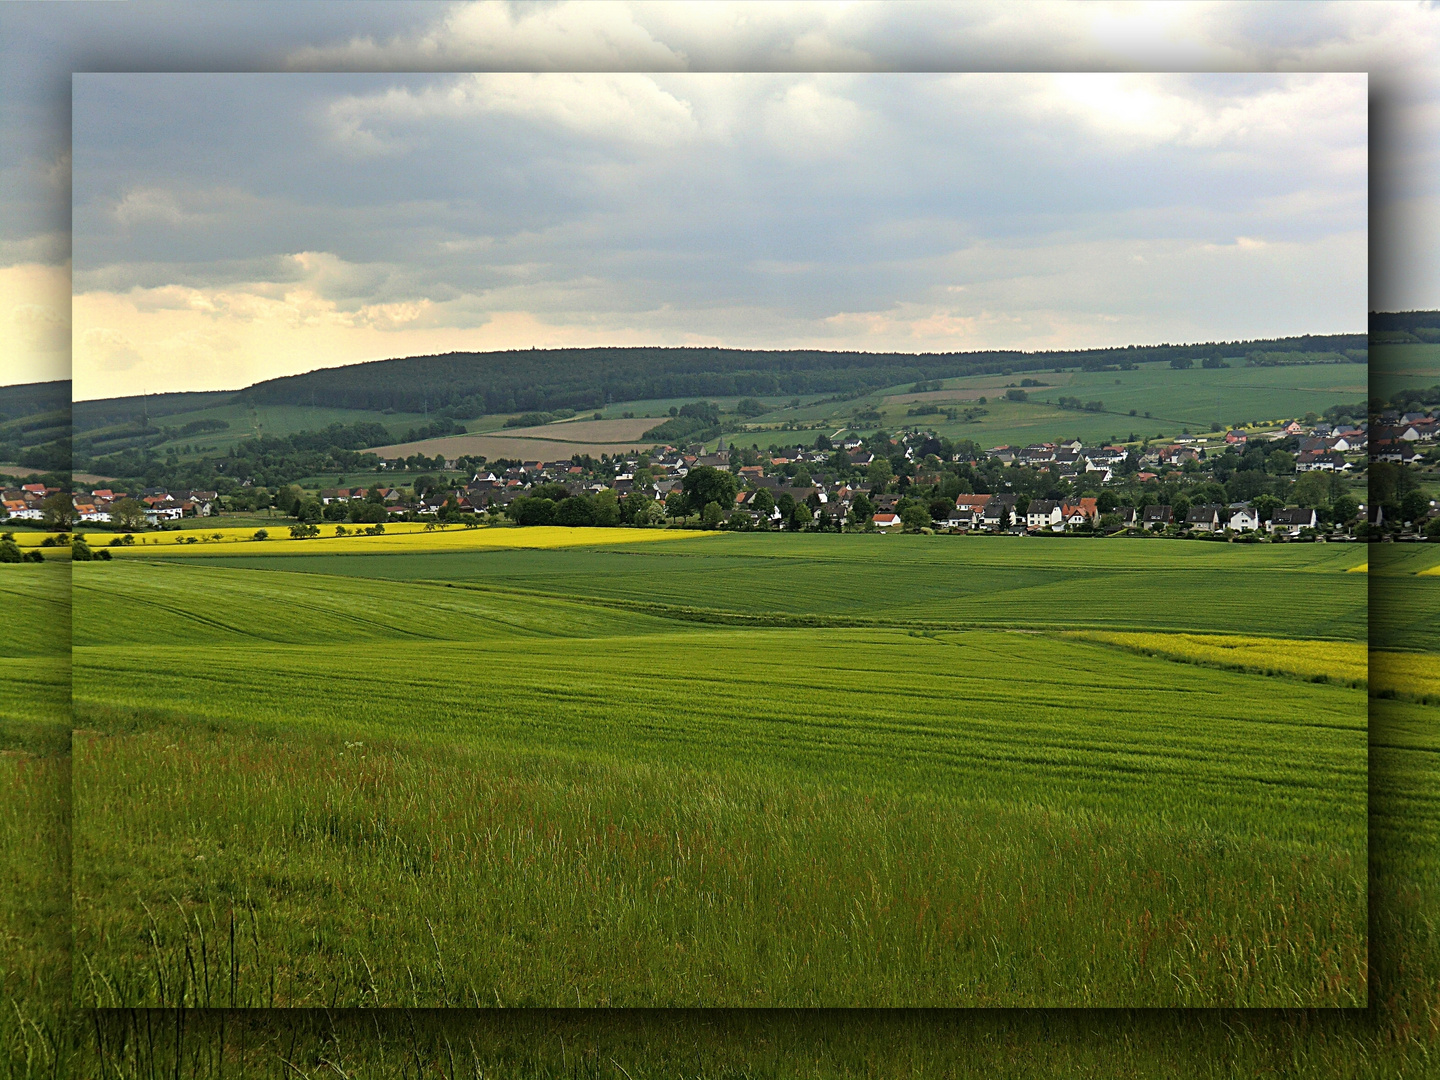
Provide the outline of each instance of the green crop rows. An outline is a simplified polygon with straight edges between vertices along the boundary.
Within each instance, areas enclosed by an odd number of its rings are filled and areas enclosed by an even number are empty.
[[[993,627],[1155,626],[1355,639],[1363,634],[1365,575],[1342,573],[1365,557],[1357,549],[1270,548],[1268,560],[1227,545],[928,542],[931,538],[728,538],[655,559],[624,550],[352,558],[97,564],[75,570],[78,995],[83,1004],[340,1005],[1358,1004],[1366,1000],[1365,696],[1359,689],[1179,664],[1044,632],[1008,633]],[[1310,599],[1304,619],[1270,601],[1302,590]],[[1145,588],[1170,552],[1166,580]]]

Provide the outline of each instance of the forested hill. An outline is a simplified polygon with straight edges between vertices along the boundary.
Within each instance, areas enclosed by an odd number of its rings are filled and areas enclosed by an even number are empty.
[[[1440,343],[1440,311],[1372,312],[1370,316],[1370,331],[1380,342],[1401,343]]]
[[[0,423],[27,417],[69,409],[71,401],[71,381],[64,380],[47,382],[0,386]]]
[[[1209,357],[1242,358],[1252,353],[1329,353],[1363,360],[1367,342],[1364,333],[1235,342],[1112,348],[1080,351],[1027,353],[1012,351],[922,354],[821,351],[635,347],[460,353],[386,360],[323,370],[261,382],[236,395],[254,404],[311,404],[324,407],[413,412],[449,407],[458,415],[572,408],[596,408],[610,402],[666,398],[864,393],[885,386],[966,375],[1030,371],[1060,365],[1094,367],[1191,359],[1197,366]]]

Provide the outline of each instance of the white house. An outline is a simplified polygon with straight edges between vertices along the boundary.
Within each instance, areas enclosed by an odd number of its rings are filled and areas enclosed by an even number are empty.
[[[1230,506],[1231,513],[1228,522],[1228,528],[1237,532],[1257,531],[1261,524],[1258,512],[1248,505]]]

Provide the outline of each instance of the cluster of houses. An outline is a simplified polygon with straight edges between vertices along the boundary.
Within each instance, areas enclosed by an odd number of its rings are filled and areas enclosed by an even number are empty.
[[[1065,501],[1031,500],[1023,511],[1017,510],[1018,497],[1008,494],[968,494],[960,496],[944,525],[960,531],[1059,532],[1099,528],[1103,515],[1093,497]],[[1173,527],[1208,533],[1263,531],[1293,537],[1299,536],[1302,529],[1316,529],[1318,522],[1314,509],[1276,509],[1268,521],[1262,521],[1260,513],[1247,502],[1227,505],[1207,504],[1190,508],[1178,522],[1170,505],[1148,505],[1141,510],[1120,506],[1112,511],[1117,529],[1141,528],[1154,532]],[[874,521],[883,529],[901,524],[896,514],[876,514]]]
[[[59,491],[58,487],[47,487],[41,483],[29,483],[13,489],[7,488],[0,494],[7,517],[22,521],[30,520],[39,521],[44,517],[42,506],[45,500]]]
[[[666,448],[641,463],[640,457],[610,460],[601,469],[587,469],[572,461],[526,461],[488,471],[480,469],[467,484],[426,492],[416,499],[394,485],[378,489],[388,516],[437,515],[448,506],[469,514],[500,510],[543,485],[560,485],[570,495],[587,495],[610,489],[622,500],[635,491],[662,503],[697,465],[731,470],[732,450],[703,453]],[[740,486],[733,511],[758,521],[763,505],[778,522],[785,497],[811,509],[815,519],[837,523],[846,519],[859,496],[865,496],[873,509],[873,523],[882,530],[902,527],[898,494],[880,494],[844,483],[811,481],[812,471],[824,481],[835,451],[843,451],[852,467],[865,469],[877,460],[856,435],[828,450],[799,446],[760,458],[746,450],[735,470]],[[1219,447],[1243,452],[1251,439],[1299,438],[1295,472],[1352,470],[1369,448],[1365,425],[1292,424],[1257,436],[1236,428],[1210,438],[1186,435],[1139,451],[1140,483],[1191,462],[1201,463]],[[1103,518],[1096,498],[1030,501],[1022,511],[1016,494],[959,495],[947,519],[933,524],[953,530],[1029,533],[1099,529]],[[1110,529],[1187,530],[1200,533],[1269,533],[1294,537],[1318,525],[1315,510],[1277,508],[1265,521],[1250,503],[1190,506],[1178,521],[1171,506],[1116,507],[1104,524]],[[1109,485],[1136,449],[1119,445],[1089,446],[1073,441],[991,448],[983,456],[996,463],[1054,470],[1061,476]],[[217,492],[147,489],[133,496],[103,487],[73,496],[80,522],[110,523],[114,502],[129,497],[144,503],[146,521],[154,527],[186,517],[208,517],[218,509]],[[1411,460],[1404,455],[1435,440],[1437,419],[1427,413],[1386,414],[1374,445],[1380,460]],[[42,519],[41,503],[58,489],[30,483],[4,492],[5,508],[12,519]],[[895,443],[915,468],[914,485],[939,484],[941,473],[922,464],[923,432]],[[319,500],[326,507],[370,498],[366,487],[322,489]]]
[[[189,490],[173,493],[163,488],[148,488],[136,495],[107,488],[74,494],[73,503],[77,518],[82,523],[111,523],[113,519],[112,507],[119,501],[132,498],[144,506],[144,517],[148,525],[158,526],[187,517],[210,517],[218,507],[217,491]]]
[[[1430,445],[1434,444],[1440,425],[1440,419],[1426,412],[1409,412],[1401,414],[1397,411],[1387,411],[1381,415],[1375,434],[1374,459],[1411,465],[1418,463]]]
[[[1072,479],[1083,474],[1100,474],[1096,479],[1104,485],[1113,481],[1115,467],[1125,462],[1130,451],[1124,446],[1085,447],[1079,440],[1057,443],[1037,443],[1018,448],[1003,445],[986,451],[986,457],[1007,465],[1014,464],[1055,470],[1063,478]],[[1350,472],[1367,451],[1368,443],[1365,425],[1317,425],[1308,432],[1300,423],[1294,420],[1278,431],[1265,434],[1274,441],[1291,436],[1300,436],[1295,472],[1321,471]],[[1204,462],[1208,452],[1206,440],[1196,436],[1181,435],[1166,443],[1152,445],[1138,457],[1141,469],[1156,469],[1165,466],[1182,467],[1188,462]],[[1231,429],[1222,435],[1220,448],[1243,452],[1254,436],[1240,429]],[[1411,423],[1402,441],[1433,438],[1434,420],[1426,417],[1427,423]],[[1140,480],[1149,479],[1157,473],[1141,471]]]
[[[986,450],[986,457],[1007,466],[1016,464],[1036,468],[1055,469],[1063,477],[1073,478],[1083,473],[1100,474],[1097,478],[1101,484],[1112,481],[1115,467],[1125,462],[1129,452],[1124,446],[1085,447],[1079,439],[1068,442],[1031,444],[1019,449],[1005,445]]]

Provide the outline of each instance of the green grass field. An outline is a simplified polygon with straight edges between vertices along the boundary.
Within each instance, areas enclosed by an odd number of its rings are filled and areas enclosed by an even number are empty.
[[[1402,344],[1398,345],[1372,345],[1370,350],[1375,376],[1372,391],[1373,395],[1387,400],[1396,392],[1403,389],[1427,389],[1440,383],[1440,344]]]
[[[1381,1079],[1433,1075],[1440,1050],[1440,733],[1440,708],[1382,699],[1372,702],[1370,725],[1370,1007],[1363,1010],[1001,1010],[825,1012],[752,1011],[400,1013],[103,1013],[87,1035],[82,1075],[140,1080],[181,1072],[198,1080],[240,1076],[294,1080],[297,1068],[310,1075],[421,1076],[591,1077],[618,1080],[684,1077],[844,1078],[979,1077],[1195,1078],[1280,1077],[1325,1080],[1336,1076]],[[1408,555],[1414,547],[1376,547],[1375,605],[1427,604],[1432,617],[1440,611],[1432,596],[1406,594],[1420,559],[1387,574],[1389,554]],[[1377,646],[1408,645],[1377,633]]]
[[[1366,999],[1365,694],[1347,686],[1180,663],[1054,633],[1002,631],[1004,615],[1036,601],[1059,627],[1143,625],[1157,594],[1118,587],[1155,556],[1209,545],[929,544],[932,538],[720,537],[679,545],[664,559],[574,548],[540,564],[527,552],[426,556],[307,559],[121,561],[76,566],[77,994],[82,1005],[1355,1005]],[[1235,629],[1281,637],[1363,638],[1363,550],[1301,545],[1255,553],[1221,545],[1178,563],[1161,590],[1201,601],[1182,624]],[[1259,581],[1280,577],[1329,617],[1278,616]],[[1091,589],[1120,592],[1102,605],[1075,602]]]
[[[430,580],[586,598],[666,615],[739,621],[840,623],[929,627],[1151,629],[1258,634],[1262,636],[1362,640],[1366,637],[1367,586],[1362,576],[1342,572],[1367,560],[1362,545],[1240,546],[1141,539],[1108,539],[854,535],[839,537],[803,534],[720,534],[682,544],[615,545],[608,548],[396,555],[378,559],[293,555],[284,562],[285,570],[392,580]],[[266,558],[216,558],[215,564],[260,569],[276,565]],[[1296,589],[1304,590],[1305,604],[1295,603]]]
[[[0,1003],[0,1076],[13,1080],[62,1076],[69,1060],[67,1012],[71,994],[70,943],[70,799],[69,562],[0,566],[0,689]]]

